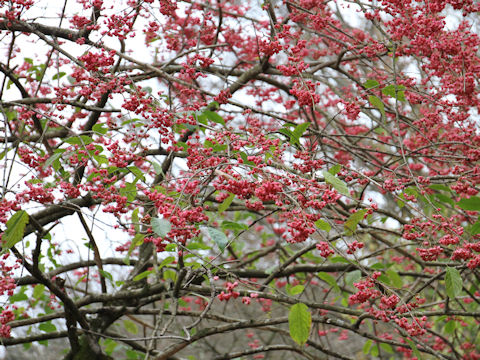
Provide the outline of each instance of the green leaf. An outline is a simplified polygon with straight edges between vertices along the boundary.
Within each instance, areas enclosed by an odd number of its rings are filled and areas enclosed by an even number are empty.
[[[335,175],[339,173],[341,169],[341,165],[339,164],[337,164],[335,165],[328,170],[329,173],[333,175]]]
[[[137,233],[132,240],[128,251],[128,256],[130,256],[134,249],[142,244],[144,244],[143,243],[145,236],[144,234]]]
[[[162,218],[162,219],[156,217],[151,219],[151,223],[152,228],[156,235],[163,238],[171,231],[171,223],[167,220]]]
[[[405,96],[405,92],[403,90],[406,88],[402,85],[396,86],[392,84],[387,86],[382,89],[382,93],[387,96],[389,96],[395,98],[400,101],[404,101],[406,100]]]
[[[41,298],[44,295],[45,291],[45,286],[42,284],[38,284],[34,287],[33,294],[33,298],[37,300]]]
[[[419,198],[421,195],[418,190],[417,188],[410,186],[411,187],[407,187],[404,192],[408,195],[413,196],[417,198]]]
[[[138,332],[138,328],[136,324],[132,321],[128,320],[124,320],[123,323],[125,328],[129,333],[133,334],[137,334]]]
[[[99,269],[100,274],[105,278],[108,279],[108,280],[113,282],[113,276],[108,272],[104,270]]]
[[[363,348],[363,352],[366,356],[370,351],[370,349],[373,343],[373,341],[371,340],[367,340],[364,345]]]
[[[61,78],[67,74],[64,72],[58,72],[57,74],[53,75],[52,80],[60,79]]]
[[[361,271],[359,270],[354,270],[354,271],[347,273],[347,275],[345,277],[345,282],[346,284],[351,286],[354,283],[361,279]]]
[[[394,352],[392,348],[389,344],[384,343],[380,343],[379,346],[386,352],[390,354],[393,354]]]
[[[439,184],[433,184],[428,187],[435,190],[436,190],[449,192],[450,190],[451,189],[447,187],[447,186]]]
[[[152,271],[154,270],[147,270],[135,276],[133,279],[134,282],[139,281],[147,277],[154,272]]]
[[[111,339],[105,339],[104,343],[103,344],[105,348],[104,347],[106,355],[111,355],[117,346],[119,344]]]
[[[136,179],[142,179],[140,180],[145,181],[144,172],[137,167],[135,166],[131,166],[127,168],[131,173],[135,175]]]
[[[159,270],[165,266],[174,262],[175,261],[175,257],[171,256],[169,256],[166,258],[158,265],[157,270]]]
[[[302,285],[296,285],[288,290],[288,293],[293,296],[293,295],[297,295],[302,293],[304,291],[305,287]]]
[[[444,330],[446,334],[451,334],[455,331],[456,327],[456,322],[455,320],[451,320],[447,322],[444,327]]]
[[[144,359],[143,354],[136,351],[135,350],[127,349],[125,352],[127,359],[137,360],[140,359]]]
[[[310,123],[306,122],[295,126],[295,128],[293,131],[288,128],[294,126],[293,124],[286,124],[280,129],[277,131],[288,137],[290,144],[294,145],[296,144],[300,144],[300,139],[303,135],[308,127],[309,127]]]
[[[389,277],[384,274],[383,274],[381,275],[380,275],[377,279],[383,283],[389,285],[391,285],[391,281]]]
[[[480,221],[476,221],[478,222],[475,222],[472,226],[469,231],[471,235],[476,235],[480,233]]]
[[[208,119],[214,122],[225,126],[225,122],[223,118],[218,114],[215,112],[207,110],[206,109],[203,113]]]
[[[347,234],[347,235],[351,235],[355,232],[358,225],[361,220],[363,220],[366,210],[362,209],[350,215],[346,222],[345,221],[344,227]]]
[[[376,263],[372,265],[369,267],[372,269],[378,270],[381,270],[385,268],[385,264],[381,263]]]
[[[207,109],[214,111],[219,109],[220,107],[219,103],[217,101],[213,101],[211,102],[207,105]]]
[[[390,269],[386,271],[386,275],[387,275],[389,279],[391,284],[397,288],[402,288],[403,284],[403,281],[399,274],[395,271]]]
[[[291,143],[292,143],[292,139],[293,135],[292,131],[285,127],[282,128],[277,131],[283,134],[288,137],[288,138],[290,142]]]
[[[333,256],[335,257],[331,257],[330,260],[331,263],[347,263],[347,264],[351,262],[347,259],[341,256]]]
[[[331,226],[325,221],[321,219],[319,219],[314,223],[316,227],[327,232],[329,232],[331,230]]]
[[[106,164],[110,163],[109,162],[106,156],[104,155],[93,155],[93,158],[97,161],[99,165]]]
[[[420,352],[417,347],[415,343],[409,339],[405,339],[406,341],[409,345],[412,350],[415,357],[417,357],[418,360],[422,360],[422,357]]]
[[[119,191],[120,195],[127,197],[127,201],[131,202],[135,200],[137,195],[137,188],[135,183],[126,182],[125,185],[125,187],[120,188]]]
[[[71,137],[64,140],[64,142],[65,142],[72,145],[87,145],[93,142],[93,139],[90,137],[85,135],[81,135],[79,136]]]
[[[163,276],[164,280],[169,280],[176,281],[176,279],[177,273],[175,271],[168,269],[167,269],[163,271]]]
[[[161,165],[154,161],[150,162],[152,163],[154,170],[157,175],[163,174],[163,170]]]
[[[64,151],[60,152],[57,152],[55,153],[46,160],[43,166],[43,169],[45,169],[52,165],[54,162],[61,158],[62,155]]]
[[[198,242],[189,242],[186,247],[187,247],[188,250],[211,250],[211,247],[208,246],[202,243]]]
[[[306,305],[302,303],[298,303],[290,307],[288,318],[289,322],[289,327],[290,335],[293,340],[300,345],[306,344],[310,333],[311,323],[311,315]]]
[[[236,230],[243,231],[241,230],[246,230],[249,228],[248,225],[241,223],[224,220],[226,221],[223,221],[221,226],[223,229]]]
[[[336,177],[327,171],[323,171],[322,173],[324,177],[326,183],[327,183],[331,184],[334,188],[336,190],[340,193],[346,196],[349,196],[349,192],[346,183],[342,180]]]
[[[299,143],[300,138],[302,137],[308,127],[309,127],[310,123],[306,122],[307,123],[303,123],[296,126],[292,133],[291,139],[290,140],[291,144],[294,144]]]
[[[6,229],[2,236],[3,246],[4,249],[10,249],[23,239],[24,233],[25,228],[29,221],[29,217],[27,212],[23,210],[19,210],[7,221],[6,225]]]
[[[216,243],[219,248],[222,253],[228,244],[228,239],[224,233],[216,228],[208,227],[207,229],[210,236],[212,240]]]
[[[371,79],[369,79],[362,85],[367,89],[375,88],[379,86],[379,82],[375,80]]]
[[[170,252],[176,251],[177,245],[173,243],[170,244],[169,244],[165,247],[165,251]]]
[[[445,281],[446,291],[448,297],[453,298],[457,297],[461,292],[462,291],[463,281],[459,272],[456,268],[448,267],[446,267]]]
[[[328,273],[324,272],[319,272],[317,275],[320,279],[324,281],[333,288],[336,292],[340,292],[340,289],[337,283],[337,280],[333,276]]]
[[[139,212],[139,208],[138,207],[133,210],[131,220],[132,218],[132,223],[134,226],[135,231],[138,232],[140,231],[140,221],[138,216]]]
[[[230,194],[219,206],[218,209],[218,213],[221,213],[228,209],[228,208],[233,201],[235,197],[235,194],[231,193]]]
[[[207,116],[204,114],[203,113],[201,114],[194,113],[193,116],[197,119],[198,123],[205,125],[209,125],[208,124]],[[195,128],[196,127],[189,124],[186,124],[188,129],[190,130],[194,130]]]
[[[214,152],[222,152],[228,149],[228,145],[224,144],[215,144],[213,147]]]
[[[138,123],[143,124],[143,123],[142,119],[137,118],[133,118],[133,119],[126,120],[121,123],[122,126],[126,126],[125,125]]]
[[[440,193],[435,193],[434,195],[438,200],[442,202],[447,203],[453,206],[455,205],[455,202],[450,197]]]
[[[109,128],[105,127],[105,124],[95,124],[92,128],[92,130],[96,133],[103,135],[105,135],[107,133],[108,129]]]
[[[382,116],[382,118],[384,118],[386,117],[384,105],[381,99],[376,96],[372,95],[368,98],[372,106],[376,107],[380,112]]]
[[[28,300],[30,298],[24,293],[18,293],[8,297],[9,302],[11,303],[15,303],[15,302]]]
[[[50,322],[46,322],[39,325],[39,330],[41,330],[48,333],[49,332],[53,332],[57,330],[55,325]]]
[[[471,197],[467,199],[465,198],[460,200],[457,204],[459,207],[465,210],[472,211],[480,211],[480,197],[475,196],[471,196]]]

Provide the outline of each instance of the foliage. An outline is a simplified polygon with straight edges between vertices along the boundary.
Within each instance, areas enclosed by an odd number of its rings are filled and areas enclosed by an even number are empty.
[[[477,337],[480,296],[480,213],[479,44],[478,4],[472,1],[435,0],[327,1],[304,0],[270,1],[79,0],[75,1],[13,0],[0,2],[0,23],[3,57],[0,63],[3,84],[0,89],[2,192],[0,215],[2,235],[0,336],[5,347],[65,338],[69,346],[64,358],[193,359],[232,359],[288,353],[285,358],[480,359]]]

